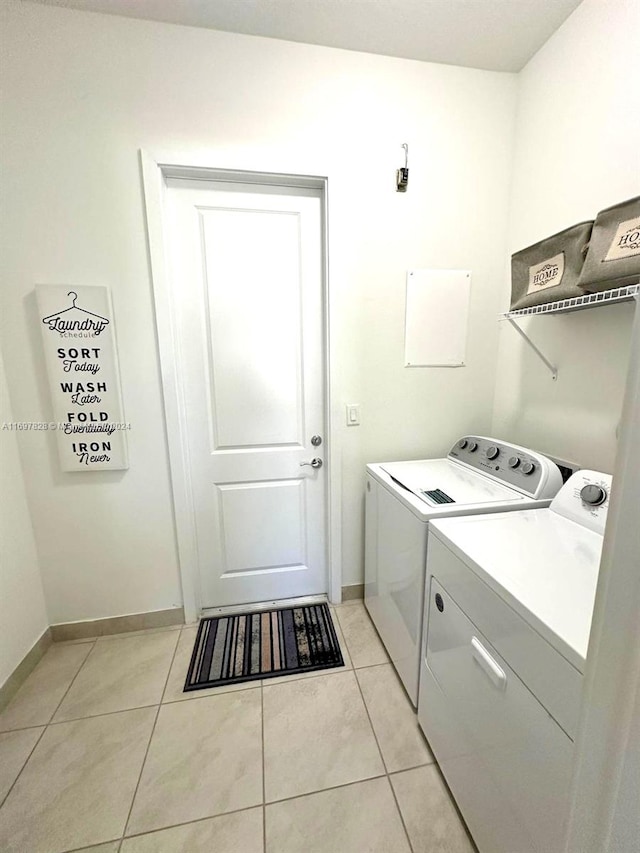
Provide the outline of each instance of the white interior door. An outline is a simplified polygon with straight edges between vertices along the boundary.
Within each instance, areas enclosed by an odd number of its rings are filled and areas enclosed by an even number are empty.
[[[214,607],[326,593],[326,468],[324,406],[322,199],[320,190],[171,179],[167,180],[167,238],[189,446],[189,464],[194,502],[202,607]],[[306,464],[314,458],[322,461],[322,468]],[[323,443],[313,446],[311,437],[318,435]]]

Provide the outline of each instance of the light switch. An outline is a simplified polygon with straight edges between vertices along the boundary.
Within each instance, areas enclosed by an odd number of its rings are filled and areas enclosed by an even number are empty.
[[[360,404],[346,404],[346,420],[347,426],[354,426],[360,424]]]

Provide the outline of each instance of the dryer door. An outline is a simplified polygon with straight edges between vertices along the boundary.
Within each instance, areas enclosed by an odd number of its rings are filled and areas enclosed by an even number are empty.
[[[480,850],[489,853],[544,853],[561,849],[562,825],[571,770],[572,742],[433,576],[428,589],[429,596],[425,680],[420,692],[421,722],[425,711],[430,718],[424,726],[440,765]]]

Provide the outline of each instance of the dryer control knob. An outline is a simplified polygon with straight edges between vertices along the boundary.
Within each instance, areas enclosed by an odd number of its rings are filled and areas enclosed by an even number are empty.
[[[592,484],[582,487],[580,494],[581,500],[589,506],[600,506],[607,500],[607,492],[603,487]]]
[[[532,462],[527,462],[523,464],[522,469],[522,473],[526,475],[530,475],[534,472],[535,468],[535,464]]]
[[[466,439],[462,438],[464,439],[459,440],[458,445],[458,446],[460,449],[464,449],[466,448],[468,443]]]
[[[509,458],[508,463],[509,468],[514,469],[518,468],[521,462],[520,458],[516,456],[513,456]]]
[[[486,455],[489,460],[493,460],[497,458],[500,452],[499,447],[492,445],[487,448]]]
[[[478,445],[476,441],[471,441],[468,448],[469,452],[474,452],[478,449]]]

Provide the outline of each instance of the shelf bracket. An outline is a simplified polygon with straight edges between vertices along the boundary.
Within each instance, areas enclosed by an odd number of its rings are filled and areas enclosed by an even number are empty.
[[[508,321],[521,336],[530,347],[544,363],[550,371],[552,375],[552,379],[556,381],[558,377],[558,370],[544,355],[521,328],[513,318],[507,317]]]

